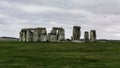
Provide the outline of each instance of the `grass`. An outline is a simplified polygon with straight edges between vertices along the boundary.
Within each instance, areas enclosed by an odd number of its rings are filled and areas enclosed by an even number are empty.
[[[118,41],[111,41],[104,43],[100,42],[94,43],[74,43],[70,42],[56,43],[49,43],[31,42],[27,43],[29,42],[24,43],[20,42],[0,42],[0,68],[120,68],[120,42]]]

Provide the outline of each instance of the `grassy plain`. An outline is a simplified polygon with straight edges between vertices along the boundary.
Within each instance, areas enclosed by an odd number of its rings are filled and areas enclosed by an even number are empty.
[[[52,43],[46,42],[48,43],[32,42],[27,43],[29,42],[24,43],[20,42],[0,42],[0,68],[120,68],[120,41],[108,41],[110,42],[106,42],[88,43],[74,43],[70,42],[56,43]]]

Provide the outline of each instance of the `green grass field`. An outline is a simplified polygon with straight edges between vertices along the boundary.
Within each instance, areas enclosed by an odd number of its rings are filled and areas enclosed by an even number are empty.
[[[114,42],[99,43],[101,42],[95,43],[74,43],[70,42],[56,43],[48,43],[32,42],[28,43],[14,42],[0,42],[0,68],[120,68],[120,42],[118,41],[112,41]]]

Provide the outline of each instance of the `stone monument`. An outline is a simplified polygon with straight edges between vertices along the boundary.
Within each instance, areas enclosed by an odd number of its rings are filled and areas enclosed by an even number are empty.
[[[92,42],[96,42],[96,30],[91,30],[90,33],[90,41]]]
[[[86,31],[84,33],[84,42],[89,42],[89,33],[90,32]]]
[[[72,40],[80,40],[81,33],[81,29],[80,31],[81,27],[79,26],[73,26],[73,33]]]

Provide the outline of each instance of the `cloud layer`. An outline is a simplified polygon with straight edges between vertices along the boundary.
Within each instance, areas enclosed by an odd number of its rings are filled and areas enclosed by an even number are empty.
[[[120,39],[120,30],[119,32],[120,26],[120,14],[120,1],[118,0],[0,0],[0,29],[0,36],[8,36],[19,37],[19,32],[21,28],[38,27],[45,27],[48,29],[48,33],[52,27],[61,27],[65,28],[66,34],[66,38],[70,38],[70,37],[72,34],[72,28],[74,25],[78,25],[82,27],[81,32],[82,30],[82,39],[83,37],[84,31],[89,31],[93,29],[95,29],[97,32],[97,38],[101,39],[105,38],[106,39]]]

